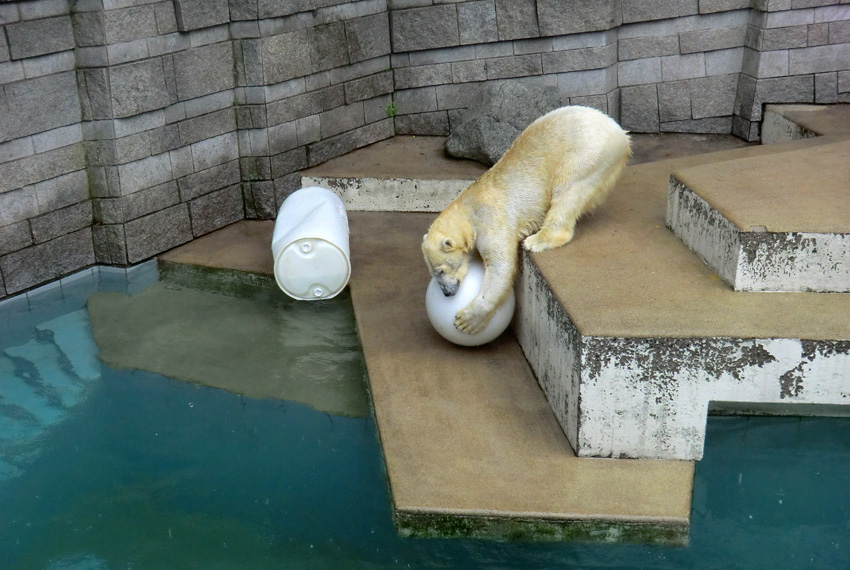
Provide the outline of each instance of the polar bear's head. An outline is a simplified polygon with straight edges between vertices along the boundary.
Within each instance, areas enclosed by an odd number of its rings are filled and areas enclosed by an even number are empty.
[[[469,265],[468,253],[463,246],[462,242],[451,236],[444,235],[439,232],[432,231],[424,236],[422,247],[424,257],[430,273],[437,281],[442,291],[445,296],[452,296],[457,293],[461,281],[465,278]]]
[[[459,216],[456,208],[450,207],[437,218],[423,239],[422,249],[429,272],[437,281],[444,295],[451,296],[456,293],[468,270],[470,260],[473,254],[474,240],[471,227],[465,217]]]

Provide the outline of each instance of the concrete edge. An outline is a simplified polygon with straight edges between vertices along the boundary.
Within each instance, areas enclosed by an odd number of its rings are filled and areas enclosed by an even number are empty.
[[[675,518],[666,519],[649,517],[631,521],[602,516],[559,517],[533,513],[506,513],[498,516],[482,511],[445,511],[437,509],[408,509],[395,511],[395,524],[401,536],[421,538],[479,538],[534,542],[576,542],[661,544],[671,546],[687,546],[690,524],[688,520]]]
[[[302,176],[302,187],[319,186],[331,190],[342,199],[347,211],[381,211],[438,213],[445,209],[459,194],[475,180],[469,179],[433,179],[324,177]]]

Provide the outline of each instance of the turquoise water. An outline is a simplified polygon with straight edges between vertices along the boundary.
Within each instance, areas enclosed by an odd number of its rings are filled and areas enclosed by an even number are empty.
[[[850,568],[850,421],[843,419],[756,418],[710,417],[705,457],[697,466],[690,545],[683,548],[639,545],[515,543],[480,540],[399,538],[393,527],[389,492],[374,420],[370,415],[329,413],[303,396],[304,403],[267,398],[253,398],[136,369],[114,369],[99,360],[87,309],[89,297],[107,291],[138,296],[155,284],[157,272],[150,266],[126,275],[115,273],[85,276],[42,293],[0,304],[0,569],[17,570],[369,568],[598,569],[715,569]],[[358,376],[356,351],[338,360],[341,373]],[[316,350],[296,326],[298,351],[307,356]],[[346,299],[339,299],[340,315],[350,315]],[[235,295],[254,295],[243,291],[219,296],[223,304]],[[281,311],[296,310],[283,303]]]

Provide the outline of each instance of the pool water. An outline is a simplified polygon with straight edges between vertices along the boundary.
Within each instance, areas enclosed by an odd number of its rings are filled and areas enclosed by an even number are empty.
[[[154,264],[128,271],[94,270],[35,293],[0,303],[0,569],[9,570],[396,568],[569,569],[713,569],[850,568],[850,419],[710,417],[704,460],[697,464],[690,543],[686,548],[628,544],[558,544],[398,537],[392,522],[391,500],[374,419],[369,411],[367,385],[348,296],[320,303],[288,302],[266,278],[174,268],[160,274]],[[196,370],[209,370],[211,387]]]

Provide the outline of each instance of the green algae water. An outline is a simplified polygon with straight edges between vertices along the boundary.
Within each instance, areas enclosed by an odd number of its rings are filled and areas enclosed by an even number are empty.
[[[566,544],[400,538],[396,532],[375,423],[369,411],[363,362],[348,297],[320,303],[295,303],[282,298],[272,282],[254,277],[170,267],[160,275],[153,264],[128,272],[91,272],[28,296],[0,303],[0,570],[221,569],[591,569],[850,569],[850,421],[844,419],[756,418],[710,417],[704,461],[697,464],[690,543],[686,548],[631,544]]]

